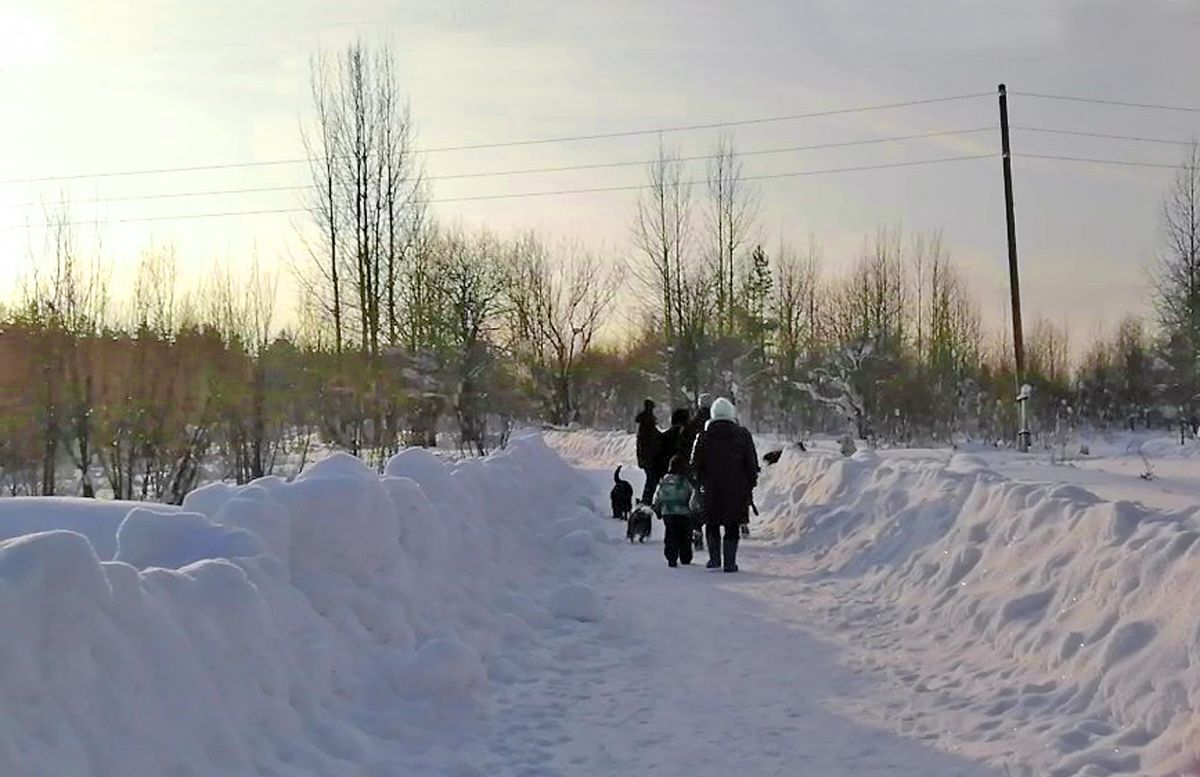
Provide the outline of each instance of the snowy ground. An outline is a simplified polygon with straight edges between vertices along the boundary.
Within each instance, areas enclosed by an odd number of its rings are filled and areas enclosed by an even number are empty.
[[[619,462],[638,487],[631,437],[556,433],[523,438],[490,459],[444,462],[417,450],[395,457],[382,478],[347,456],[332,456],[290,483],[272,477],[240,489],[216,484],[194,493],[179,512],[59,499],[0,500],[0,558],[0,773],[6,777],[333,776],[804,775],[1009,775],[1067,777],[1192,774],[1200,642],[1190,605],[1200,590],[1200,528],[1187,498],[1197,457],[1146,439],[1161,480],[1141,480],[1141,455],[1119,440],[1068,466],[1003,452],[889,451],[841,457],[791,449],[766,473],[757,499],[763,513],[733,575],[664,565],[660,523],[646,546],[624,543],[620,524],[604,517],[612,468]]]
[[[1177,510],[1182,484],[1143,480],[1125,469],[1142,457],[1119,446],[1066,467],[1047,458],[991,451],[978,454],[911,450],[862,452],[847,461],[819,446],[816,453],[788,449],[780,463],[766,471],[757,498],[763,514],[737,580],[718,584],[737,592],[760,622],[772,620],[829,642],[835,679],[848,670],[859,678],[854,687],[835,680],[823,697],[823,706],[957,755],[1010,775],[1195,775],[1200,633],[1190,603],[1200,591],[1200,527],[1194,506]],[[575,435],[552,440],[572,460],[596,465],[632,457],[629,441],[623,437]],[[1153,459],[1186,473],[1198,471],[1193,451],[1160,444]],[[1070,483],[1082,479],[1098,485],[1115,503]]]

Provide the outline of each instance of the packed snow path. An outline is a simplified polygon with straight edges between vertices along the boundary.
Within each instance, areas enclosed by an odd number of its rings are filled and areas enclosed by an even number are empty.
[[[608,639],[565,633],[558,637],[559,664],[517,698],[500,699],[514,725],[500,741],[528,738],[556,743],[529,757],[525,769],[503,761],[512,751],[502,747],[483,771],[488,774],[589,775],[636,774],[699,777],[726,775],[921,776],[986,775],[991,773],[977,764],[854,721],[833,711],[837,700],[869,694],[871,690],[836,662],[831,650],[795,625],[781,620],[757,602],[764,588],[773,589],[773,596],[803,595],[803,581],[762,571],[770,553],[747,542],[737,576],[708,571],[700,564],[670,570],[662,557],[660,523],[652,543],[624,548],[607,567],[594,569],[593,588],[602,592],[606,616],[620,625],[601,632]],[[527,730],[530,721],[553,720],[553,731]],[[613,537],[619,537],[619,525],[614,522]],[[597,473],[599,483],[611,474]]]

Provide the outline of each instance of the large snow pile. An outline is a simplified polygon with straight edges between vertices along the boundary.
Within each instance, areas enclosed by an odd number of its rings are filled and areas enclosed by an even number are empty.
[[[1184,773],[1200,730],[1194,713],[1200,700],[1200,624],[1190,603],[1200,596],[1200,528],[1194,508],[1180,512],[1156,511],[1131,502],[1107,502],[1076,486],[1015,483],[990,470],[982,458],[959,454],[946,461],[892,460],[861,452],[852,458],[790,456],[766,475],[759,501],[768,537],[814,560],[814,570],[830,593],[825,614],[873,667],[889,668],[910,687],[902,701],[876,709],[894,720],[927,715],[940,719],[942,743],[986,760],[1025,763],[1025,773],[1061,777],[1073,775]]]
[[[39,531],[0,542],[0,768],[3,777],[176,777],[330,775],[363,777],[436,772],[416,765],[431,736],[423,721],[436,718],[446,732],[445,715],[486,702],[488,682],[517,672],[537,629],[552,628],[556,617],[593,620],[603,617],[594,595],[580,585],[539,595],[526,586],[547,565],[575,565],[598,547],[582,534],[602,525],[578,497],[590,487],[535,435],[514,439],[506,453],[447,465],[420,449],[401,452],[378,475],[350,456],[334,455],[289,482],[269,477],[239,488],[217,483],[199,490],[177,511],[138,506],[115,520],[112,505],[54,500],[4,503],[0,532]]]

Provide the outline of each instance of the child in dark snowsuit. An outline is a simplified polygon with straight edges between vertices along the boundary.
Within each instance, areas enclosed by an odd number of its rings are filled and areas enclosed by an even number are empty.
[[[677,453],[670,461],[668,473],[660,481],[654,496],[653,508],[665,523],[664,551],[669,567],[676,567],[678,562],[687,565],[691,563],[693,555],[691,536],[691,512],[689,504],[692,496],[693,488],[687,477],[687,457]]]

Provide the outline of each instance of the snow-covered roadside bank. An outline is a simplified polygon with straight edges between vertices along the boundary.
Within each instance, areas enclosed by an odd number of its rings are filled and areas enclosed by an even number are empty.
[[[334,456],[315,465],[291,484],[271,477],[241,488],[217,484],[193,493],[179,512],[136,509],[118,523],[111,503],[87,507],[64,500],[37,500],[26,525],[44,531],[0,542],[0,773],[8,777],[135,777],[245,775],[388,777],[411,774],[514,774],[546,759],[545,749],[558,741],[555,711],[537,704],[512,720],[500,712],[520,705],[522,687],[552,672],[561,644],[605,629],[602,604],[593,589],[575,583],[606,551],[604,526],[589,505],[590,487],[535,436],[515,440],[505,454],[448,466],[421,450],[395,456],[382,478],[349,456]],[[14,501],[1,519],[16,523],[22,507]],[[536,737],[505,733],[512,726],[538,730]]]
[[[1128,503],[1105,502],[1080,487],[1015,483],[988,469],[985,459],[972,456],[887,458],[864,452],[851,460],[788,451],[779,465],[766,470],[757,501],[764,514],[755,531],[768,541],[745,566],[758,577],[747,576],[740,588],[784,622],[805,627],[842,645],[842,660],[878,681],[868,699],[840,699],[838,706],[858,716],[1024,775],[1190,774],[1194,752],[1200,635],[1188,604],[1200,593],[1200,537],[1194,511],[1163,512]],[[577,435],[549,438],[568,459],[601,467],[632,460],[632,442],[620,435]]]

